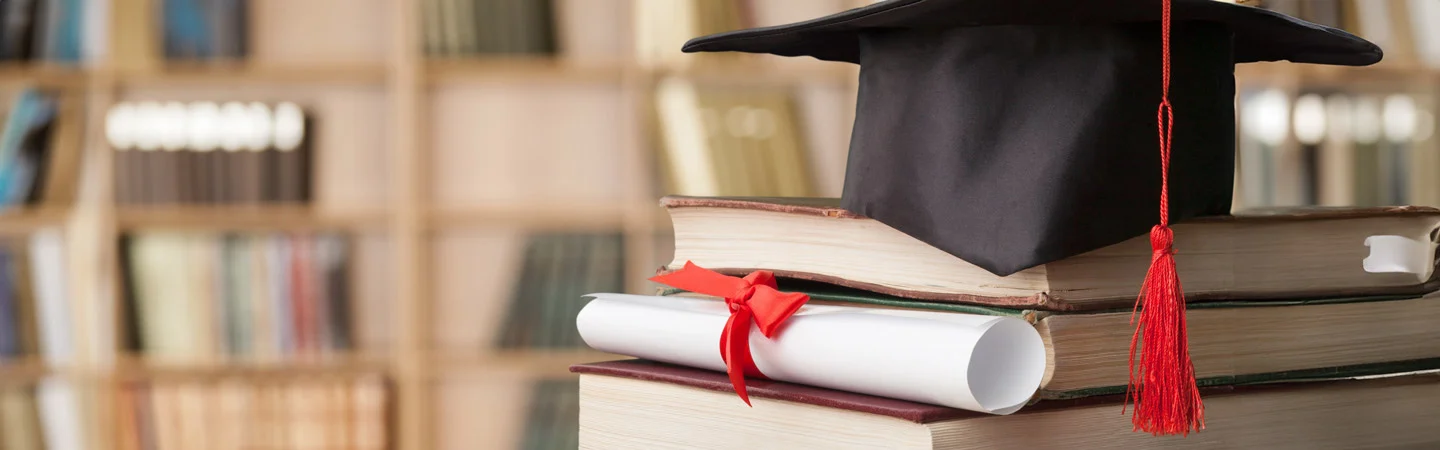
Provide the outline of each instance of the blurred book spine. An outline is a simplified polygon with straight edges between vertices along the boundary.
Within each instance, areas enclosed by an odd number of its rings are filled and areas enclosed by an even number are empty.
[[[151,231],[127,235],[120,245],[125,264],[126,305],[132,349],[153,362],[271,361],[322,358],[351,350],[348,239],[335,234],[224,234]]]
[[[106,135],[110,145],[116,152],[114,160],[116,201],[121,204],[138,205],[197,204],[201,205],[306,204],[311,200],[313,169],[309,136],[314,123],[300,107],[292,103],[195,102],[187,104],[176,102],[121,102],[107,112]]]
[[[203,448],[218,449],[280,449],[311,450],[334,449],[379,450],[389,448],[390,386],[380,375],[361,374],[357,375],[321,375],[267,378],[223,378],[211,380],[170,380],[129,383],[117,391],[115,400],[117,421],[115,445],[122,449],[184,450]]]

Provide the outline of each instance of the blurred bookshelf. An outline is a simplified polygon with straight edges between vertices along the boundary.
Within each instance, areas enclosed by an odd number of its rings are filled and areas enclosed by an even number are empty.
[[[246,443],[257,448],[573,448],[574,386],[569,364],[618,358],[586,349],[572,333],[581,294],[599,291],[652,292],[646,278],[670,259],[671,227],[655,200],[662,194],[839,196],[859,71],[850,65],[748,55],[684,55],[677,50],[686,38],[713,32],[803,20],[871,2],[862,0],[275,0],[81,0],[83,8],[31,33],[61,33],[15,57],[0,43],[0,105],[7,105],[5,134],[18,133],[10,144],[35,179],[28,191],[0,198],[0,322],[0,398],[27,431],[17,439],[0,419],[0,434],[54,450],[203,448],[207,438],[235,435],[235,428],[174,420],[188,414],[263,428],[299,416],[281,440]],[[1387,50],[1386,62],[1363,68],[1260,63],[1237,66],[1237,207],[1406,203],[1440,206],[1440,158],[1433,135],[1440,75],[1440,35],[1423,25],[1440,22],[1440,1],[1271,1],[1262,5],[1374,38]],[[345,242],[333,269],[313,267],[321,251],[300,237],[322,235]],[[299,141],[280,145],[278,112],[292,106],[302,112]],[[146,326],[191,333],[150,337],[184,344],[180,358],[146,346]],[[311,350],[251,352],[250,340]],[[148,263],[135,260],[135,237],[150,239]],[[236,295],[240,286],[270,286],[269,294]],[[310,334],[311,344],[295,344],[284,333]]]

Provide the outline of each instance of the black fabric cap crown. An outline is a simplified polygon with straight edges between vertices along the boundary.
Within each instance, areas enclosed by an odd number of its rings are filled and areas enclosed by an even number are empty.
[[[1160,178],[1156,110],[1160,98],[1161,56],[1158,0],[1023,1],[963,0],[893,0],[791,25],[732,32],[691,40],[685,51],[747,51],[860,63],[858,103],[842,200],[844,208],[875,219],[1000,276],[1144,235],[1158,220]],[[1210,0],[1174,0],[1171,94],[1176,123],[1170,169],[1170,220],[1229,214],[1234,168],[1234,63],[1275,60],[1366,66],[1382,58],[1378,47],[1353,35],[1265,10]]]

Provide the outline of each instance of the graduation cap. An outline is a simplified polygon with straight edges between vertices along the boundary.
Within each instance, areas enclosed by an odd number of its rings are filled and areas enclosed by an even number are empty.
[[[1267,10],[1215,0],[888,0],[821,18],[786,25],[736,31],[692,39],[683,47],[686,52],[734,51],[810,57],[860,64],[858,101],[841,206],[874,219],[1001,276],[1150,233],[1156,255],[1142,291],[1143,310],[1137,335],[1144,347],[1132,373],[1136,428],[1169,435],[1203,427],[1203,414],[1185,344],[1183,296],[1174,272],[1169,222],[1229,213],[1233,187],[1235,63],[1276,61],[1367,66],[1383,58],[1378,46],[1348,33]]]

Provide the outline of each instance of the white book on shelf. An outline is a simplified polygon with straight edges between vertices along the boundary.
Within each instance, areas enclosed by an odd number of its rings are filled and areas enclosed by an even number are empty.
[[[54,366],[65,366],[73,363],[75,356],[74,329],[65,277],[64,238],[59,229],[45,229],[33,233],[29,242],[29,252],[32,280],[38,317],[40,351],[47,365]]]
[[[80,404],[75,388],[68,381],[52,377],[39,382],[36,389],[37,403],[43,426],[42,430],[47,450],[82,450],[87,448],[84,438],[84,434],[79,410]]]

